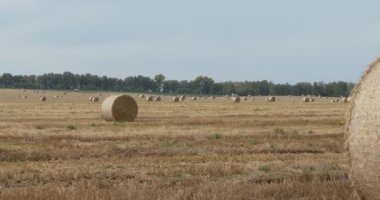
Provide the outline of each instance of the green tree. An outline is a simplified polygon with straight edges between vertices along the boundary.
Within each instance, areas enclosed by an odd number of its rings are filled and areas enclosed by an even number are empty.
[[[193,82],[192,80],[192,85],[194,90],[192,91],[195,93],[205,94],[209,94],[210,93],[214,83],[214,80],[212,78],[205,76],[198,76]]]
[[[155,76],[154,79],[157,85],[157,87],[159,91],[160,92],[163,86],[163,82],[164,82],[166,78],[163,74],[159,74]]]

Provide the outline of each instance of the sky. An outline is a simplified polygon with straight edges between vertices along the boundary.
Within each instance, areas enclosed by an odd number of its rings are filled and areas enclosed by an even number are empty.
[[[380,55],[380,0],[321,0],[315,1],[293,0],[162,0],[25,0],[0,0],[0,73],[27,74],[59,73],[69,71],[76,73],[88,73],[121,78],[138,75],[152,76],[162,73],[169,79],[184,80],[191,80],[200,75],[210,76],[217,81],[241,81],[268,80],[278,83],[315,82],[347,81],[355,82],[367,65]]]

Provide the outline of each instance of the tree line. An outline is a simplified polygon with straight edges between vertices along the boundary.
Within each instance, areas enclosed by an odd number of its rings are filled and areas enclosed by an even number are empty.
[[[199,76],[190,81],[184,80],[180,81],[176,80],[166,80],[166,76],[159,74],[153,78],[144,76],[131,76],[123,79],[104,76],[100,76],[88,74],[74,74],[70,72],[62,73],[51,73],[40,75],[14,75],[7,73],[0,75],[0,88],[17,88],[47,90],[77,90],[100,91],[112,91],[146,93],[187,94],[200,95],[228,95],[235,94],[243,96],[250,95],[259,96],[275,95],[282,96],[290,95],[299,96],[303,95],[330,96],[349,96],[354,86],[354,83],[345,82],[341,81],[328,83],[320,82],[308,83],[310,82],[302,82],[295,84],[290,84],[286,83],[282,84],[274,83],[266,80],[260,81],[230,82],[215,82],[212,78],[205,76]]]

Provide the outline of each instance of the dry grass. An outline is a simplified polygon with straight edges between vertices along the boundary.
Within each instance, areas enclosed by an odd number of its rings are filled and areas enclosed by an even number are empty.
[[[265,102],[265,97],[256,97],[258,101],[244,101],[237,105],[224,98],[210,99],[173,103],[171,97],[162,97],[162,103],[152,104],[138,98],[139,116],[134,123],[108,123],[101,121],[99,111],[101,103],[91,103],[87,101],[88,94],[70,92],[61,99],[52,99],[44,104],[39,104],[39,98],[32,93],[12,90],[0,90],[0,199],[353,199],[353,192],[347,177],[347,164],[343,157],[345,112],[348,104],[331,104],[326,100],[309,104],[304,104],[301,97],[295,102],[291,102],[292,98],[282,97],[281,101],[273,103]],[[61,94],[61,92],[46,92],[47,97]],[[28,99],[17,99],[18,95],[29,95]],[[104,92],[101,100],[110,95]],[[76,129],[68,129],[69,125]]]

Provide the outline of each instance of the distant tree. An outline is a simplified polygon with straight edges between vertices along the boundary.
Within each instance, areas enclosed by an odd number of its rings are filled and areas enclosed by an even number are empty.
[[[212,78],[205,76],[197,76],[193,82],[192,80],[193,92],[196,93],[204,94],[208,94],[210,93],[214,83],[214,80]]]
[[[7,73],[0,75],[0,88],[7,88],[47,89],[58,89],[67,90],[71,89],[92,90],[120,91],[131,92],[159,92],[181,94],[203,94],[226,95],[236,94],[241,95],[290,95],[305,95],[309,94],[313,95],[332,96],[349,96],[355,84],[341,81],[328,83],[318,82],[311,83],[303,82],[293,85],[287,84],[276,84],[265,80],[263,81],[227,82],[216,83],[212,78],[205,76],[198,76],[192,81],[181,80],[183,81],[172,80],[166,81],[165,75],[159,74],[153,78],[142,76],[137,76],[127,77],[123,79],[87,74],[80,75],[69,72],[65,72],[61,74],[50,73],[37,76],[35,75],[14,75]]]
[[[180,83],[176,80],[167,80],[169,81],[164,81],[163,84],[163,88],[162,88],[164,93],[177,93],[180,86]]]
[[[160,92],[162,88],[163,85],[162,85],[166,78],[163,74],[159,74],[155,76],[154,79],[157,85],[158,91]]]

